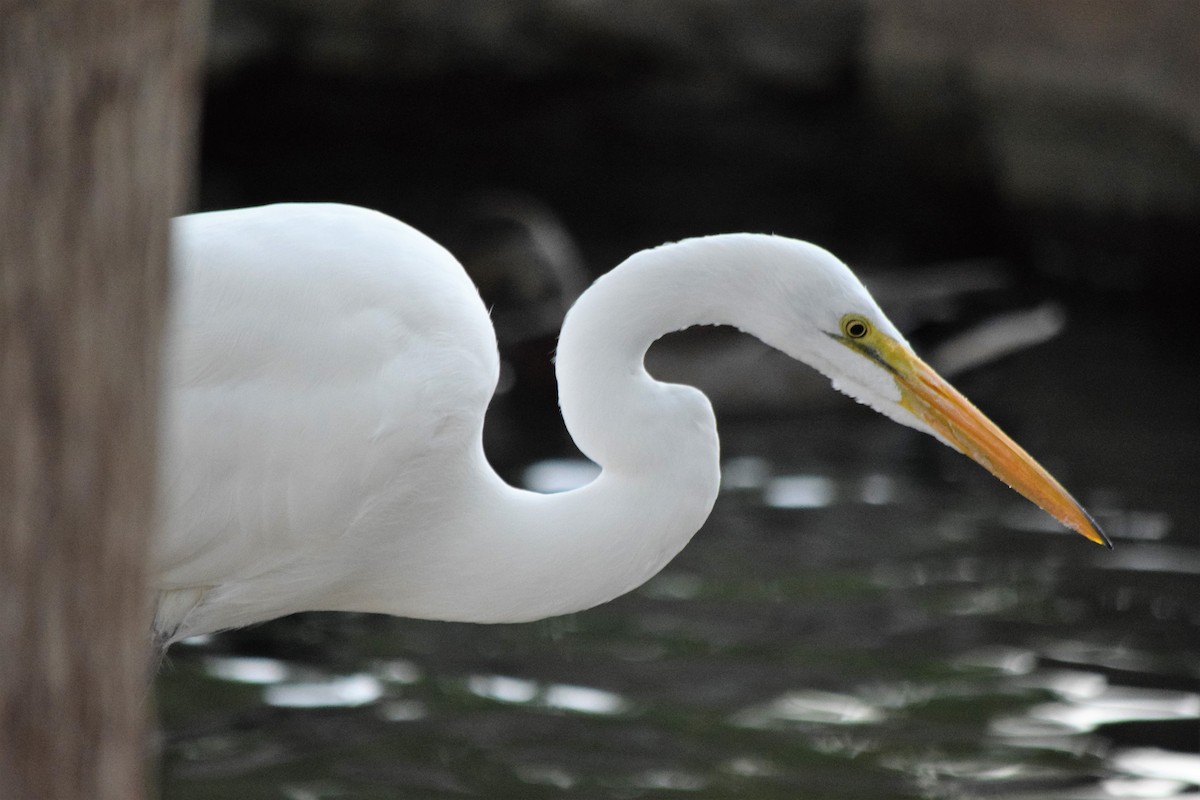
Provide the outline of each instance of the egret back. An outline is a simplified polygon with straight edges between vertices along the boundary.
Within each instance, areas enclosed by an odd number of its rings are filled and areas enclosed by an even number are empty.
[[[373,538],[424,531],[419,516],[439,497],[451,503],[479,440],[484,413],[499,374],[496,342],[487,312],[466,273],[449,253],[419,232],[382,214],[346,206],[304,203],[200,214],[177,219],[173,232],[174,299],[166,343],[161,433],[160,534],[154,556],[160,591],[180,593],[160,600],[160,627],[177,625],[194,604],[179,600],[219,592],[227,618],[188,621],[185,629],[240,626],[252,607],[261,620],[300,608],[334,604],[345,575],[356,559],[370,559]]]

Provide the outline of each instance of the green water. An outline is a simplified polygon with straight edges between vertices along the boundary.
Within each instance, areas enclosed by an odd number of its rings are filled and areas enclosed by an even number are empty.
[[[1166,798],[1200,794],[1200,463],[1199,372],[1182,351],[1170,351],[1134,318],[1094,309],[1073,314],[1064,337],[955,380],[960,387],[1070,486],[1117,543],[1112,553],[1059,529],[977,467],[938,444],[846,402],[795,415],[721,420],[729,486],[698,538],[659,576],[629,596],[588,612],[528,625],[474,626],[356,615],[312,614],[176,647],[157,682],[162,729],[161,790],[165,798],[727,798]]]

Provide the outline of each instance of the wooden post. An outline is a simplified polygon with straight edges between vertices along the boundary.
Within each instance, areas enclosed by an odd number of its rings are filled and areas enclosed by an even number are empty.
[[[204,6],[196,2],[28,2],[0,0],[0,798],[136,800],[147,793],[145,716],[148,708],[149,618],[144,568],[153,517],[158,344],[165,301],[168,219],[181,208],[192,155],[197,66],[204,36]]]

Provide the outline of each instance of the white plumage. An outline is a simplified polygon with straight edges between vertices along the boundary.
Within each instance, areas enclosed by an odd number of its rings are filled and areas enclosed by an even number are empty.
[[[604,468],[587,487],[556,495],[538,495],[507,486],[489,468],[480,443],[484,413],[498,379],[497,344],[486,310],[469,278],[451,254],[416,230],[377,212],[331,204],[292,204],[193,215],[176,220],[173,231],[174,295],[166,342],[160,487],[161,530],[152,565],[158,596],[154,638],[163,645],[187,636],[241,626],[302,610],[354,610],[439,619],[490,622],[529,620],[590,607],[630,590],[652,576],[682,548],[709,515],[719,484],[718,446],[712,410],[700,391],[654,381],[641,366],[646,347],[664,333],[697,324],[732,324],[828,374],[838,387],[896,420],[933,434],[972,456],[1089,538],[1102,539],[1078,506],[1018,448],[1013,466],[992,452],[1017,447],[996,430],[980,428],[967,403],[968,426],[942,408],[920,407],[924,367],[847,267],[811,244],[772,236],[739,234],[694,239],[637,253],[583,294],[566,318],[557,354],[561,406],[569,430],[582,451]],[[846,320],[861,320],[869,331],[856,338]]]

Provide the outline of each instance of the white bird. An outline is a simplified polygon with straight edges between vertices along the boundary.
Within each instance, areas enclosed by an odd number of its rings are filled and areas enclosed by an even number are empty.
[[[717,497],[720,475],[717,431],[711,405],[698,389],[653,380],[642,364],[649,345],[666,333],[704,323],[734,326],[826,374],[838,389],[904,425],[924,431],[973,458],[1070,528],[1097,542],[1108,542],[1090,517],[1047,472],[918,358],[847,266],[810,243],[770,235],[732,234],[690,239],[637,253],[594,283],[571,308],[562,327],[556,362],[563,419],[580,450],[602,468],[594,482],[572,491],[546,496],[506,485],[489,466],[481,446],[484,415],[498,378],[497,344],[487,311],[466,273],[447,251],[415,229],[375,211],[333,204],[288,204],[184,216],[173,224],[173,301],[165,347],[165,388],[161,412],[160,529],[151,566],[157,597],[154,636],[158,645],[307,610],[344,610],[453,621],[518,622],[590,608],[638,587],[670,561],[704,523]]]

